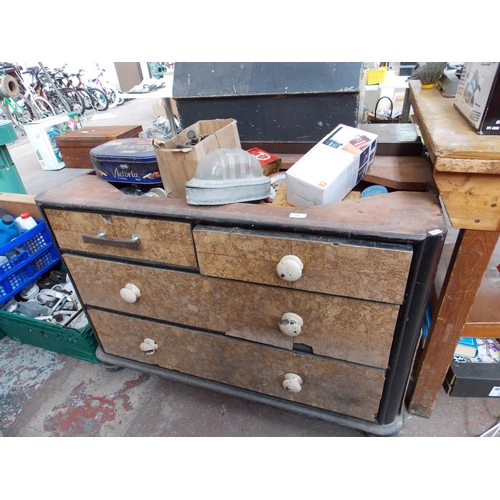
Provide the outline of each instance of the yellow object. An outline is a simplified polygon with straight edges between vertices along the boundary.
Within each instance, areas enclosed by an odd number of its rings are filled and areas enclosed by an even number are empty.
[[[387,66],[383,66],[376,69],[370,70],[367,71],[367,77],[366,84],[369,85],[373,85],[383,83],[385,80],[386,75],[387,71]]]
[[[436,86],[437,80],[436,82],[429,84],[422,84],[421,88],[424,89],[429,89],[434,88],[435,84]]]

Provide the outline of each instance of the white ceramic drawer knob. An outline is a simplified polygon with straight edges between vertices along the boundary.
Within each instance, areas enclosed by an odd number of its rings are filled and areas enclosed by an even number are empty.
[[[277,272],[279,277],[286,281],[296,281],[301,278],[302,275],[303,265],[302,261],[297,256],[291,255],[285,255],[280,261],[277,265]]]
[[[135,303],[137,300],[141,295],[141,293],[138,287],[130,283],[128,283],[125,287],[120,290],[120,295],[122,299],[126,302],[131,303]]]
[[[157,343],[153,340],[149,338],[145,338],[143,342],[140,344],[140,348],[143,353],[147,355],[152,355],[157,351],[158,347]]]
[[[301,391],[301,387],[303,382],[302,378],[298,375],[293,373],[287,373],[284,377],[282,384],[283,388],[290,392],[297,393]]]
[[[284,313],[279,324],[279,328],[282,333],[288,336],[293,337],[298,336],[301,332],[301,327],[303,326],[303,322],[302,318],[298,315],[293,313]]]

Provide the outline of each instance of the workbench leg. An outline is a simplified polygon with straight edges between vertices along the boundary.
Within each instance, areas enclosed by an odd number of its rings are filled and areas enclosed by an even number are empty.
[[[492,231],[467,230],[461,229],[458,236],[429,333],[421,358],[416,369],[414,389],[408,405],[408,413],[430,418],[435,403],[452,359],[458,340],[461,335],[497,243],[499,233]]]

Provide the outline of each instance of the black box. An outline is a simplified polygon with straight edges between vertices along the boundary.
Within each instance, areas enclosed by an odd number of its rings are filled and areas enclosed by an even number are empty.
[[[463,397],[478,397],[482,398],[489,397],[500,397],[500,363],[464,363],[452,362],[450,366],[443,385],[448,396]]]
[[[361,123],[365,76],[361,63],[354,62],[342,63],[268,63],[230,62],[180,63],[175,64],[173,94],[182,123],[194,123],[198,121],[230,117],[236,119],[243,149],[258,147],[274,153],[305,153],[340,123],[354,127]],[[289,143],[289,147],[282,148],[284,143]]]

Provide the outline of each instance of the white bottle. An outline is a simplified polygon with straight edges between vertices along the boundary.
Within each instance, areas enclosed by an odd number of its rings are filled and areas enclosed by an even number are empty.
[[[29,213],[22,213],[20,216],[15,219],[16,224],[20,234],[22,234],[31,229],[37,225],[36,221],[31,217]]]

